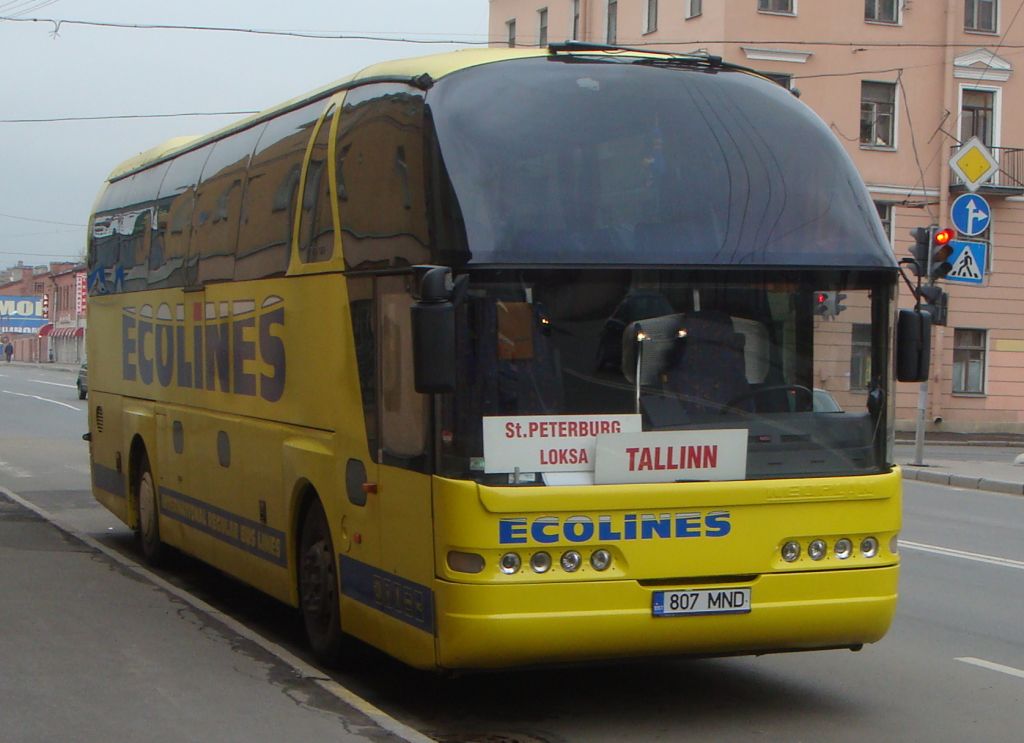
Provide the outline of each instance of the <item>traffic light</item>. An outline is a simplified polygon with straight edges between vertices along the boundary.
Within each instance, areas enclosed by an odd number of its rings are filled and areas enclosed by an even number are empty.
[[[945,326],[947,323],[948,309],[948,294],[940,287],[933,285],[920,286],[918,291],[919,307],[921,310],[929,313],[932,319],[932,324]]]
[[[44,293],[42,296],[41,308],[43,318],[49,318],[49,298],[48,294]]]
[[[841,302],[848,296],[844,293],[825,291],[820,291],[814,293],[813,302],[813,311],[815,315],[829,318],[834,317],[847,308]]]
[[[913,260],[912,265],[915,275],[925,278],[930,284],[949,273],[951,266],[947,261],[952,252],[950,242],[956,233],[950,228],[940,229],[934,225],[929,227],[919,227],[911,230],[911,235],[914,240],[911,250]]]

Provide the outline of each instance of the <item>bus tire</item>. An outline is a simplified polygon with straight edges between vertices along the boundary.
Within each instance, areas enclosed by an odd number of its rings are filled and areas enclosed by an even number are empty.
[[[340,663],[344,648],[344,636],[341,628],[340,613],[339,580],[336,558],[325,513],[319,500],[314,498],[306,512],[301,529],[298,570],[299,598],[302,617],[310,646],[317,660],[328,666],[335,666]]]
[[[134,490],[135,500],[138,511],[138,540],[140,549],[145,560],[148,564],[156,566],[162,563],[166,556],[166,548],[160,539],[159,520],[159,508],[158,495],[147,454],[143,450],[139,456]]]

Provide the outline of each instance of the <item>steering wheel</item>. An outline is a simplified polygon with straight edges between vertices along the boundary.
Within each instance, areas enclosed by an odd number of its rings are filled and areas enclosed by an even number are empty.
[[[794,409],[800,409],[801,406],[795,403],[801,395],[806,396],[807,408],[809,410],[813,408],[813,391],[805,386],[794,384],[780,384],[750,390],[735,397],[724,405],[720,413],[725,414],[730,408],[736,408],[738,403],[752,398],[756,400],[757,397],[773,392],[784,391],[793,395],[794,403]]]

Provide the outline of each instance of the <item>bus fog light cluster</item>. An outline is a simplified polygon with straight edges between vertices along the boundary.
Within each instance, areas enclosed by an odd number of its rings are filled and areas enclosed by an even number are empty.
[[[807,543],[806,554],[812,561],[820,561],[828,557],[828,542],[824,539],[816,538]],[[804,547],[799,541],[789,540],[783,544],[780,551],[783,562],[792,563],[800,559]],[[834,557],[839,560],[846,560],[854,556],[854,541],[846,536],[836,540],[833,550]],[[879,540],[873,536],[868,536],[861,539],[859,543],[859,552],[862,557],[870,559],[878,556],[880,551]],[[891,551],[895,554],[896,550],[895,536],[890,546]]]
[[[579,569],[582,563],[582,557],[579,552],[573,551],[567,551],[561,555],[560,562],[561,567],[565,572],[572,573]]]

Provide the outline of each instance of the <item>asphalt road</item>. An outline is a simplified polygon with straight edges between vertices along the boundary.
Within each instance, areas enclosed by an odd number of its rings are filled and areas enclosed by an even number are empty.
[[[331,677],[392,716],[439,740],[503,742],[661,740],[829,740],[1020,741],[1024,721],[1024,498],[909,482],[905,486],[901,598],[894,628],[882,642],[857,653],[846,651],[703,660],[674,659],[445,678],[409,670],[370,649],[356,647],[347,668]],[[0,367],[0,484],[125,554],[134,556],[130,535],[88,496],[87,453],[79,435],[85,430],[85,404],[76,399],[73,374]],[[276,645],[304,654],[294,614],[190,560],[180,560],[166,576],[176,585],[207,600]],[[186,665],[165,683],[185,686],[194,682]],[[67,672],[88,680],[95,669],[70,667]],[[84,592],[73,599],[85,603],[100,599]]]

